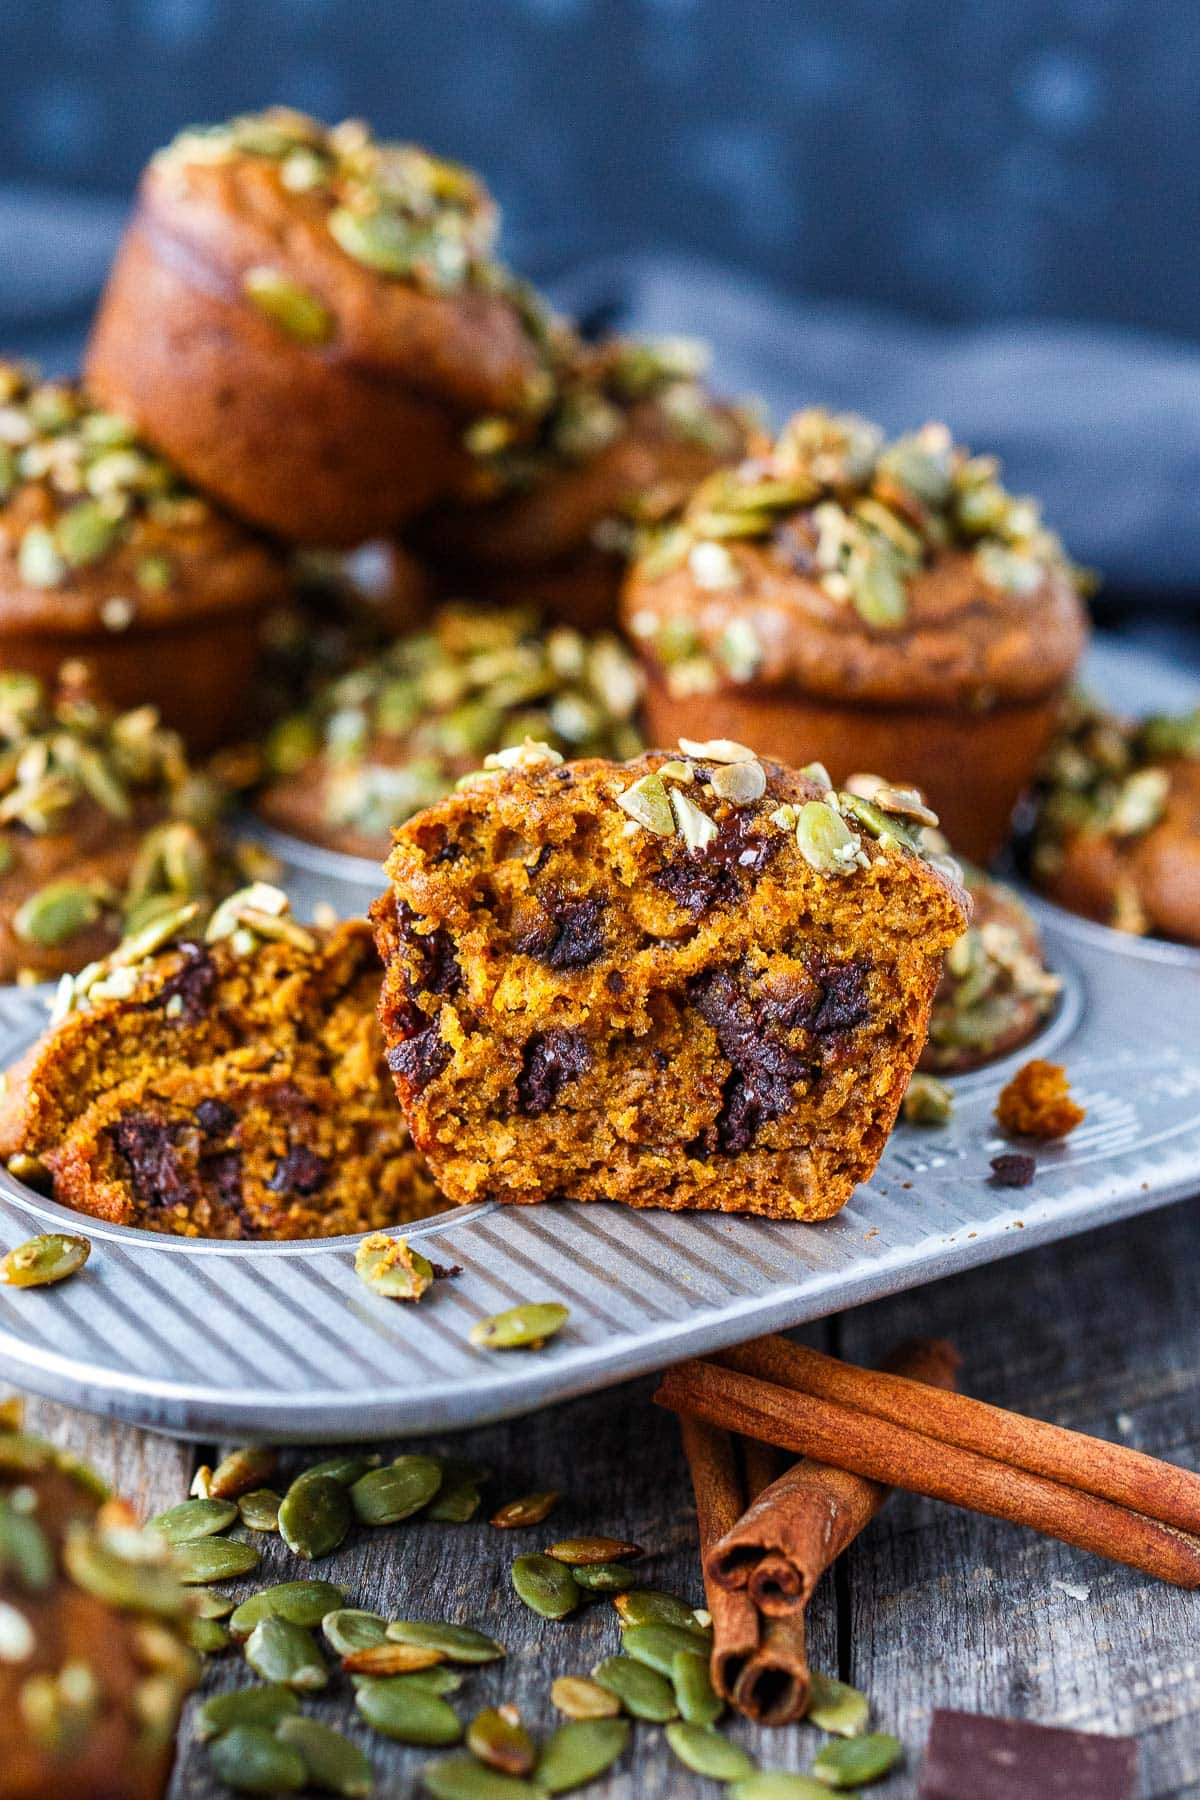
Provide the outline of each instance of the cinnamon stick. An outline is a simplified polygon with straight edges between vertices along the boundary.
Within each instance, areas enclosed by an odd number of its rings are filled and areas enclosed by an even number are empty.
[[[734,1525],[743,1507],[743,1494],[731,1434],[684,1413],[679,1421],[696,1504],[702,1563],[703,1567],[706,1549]],[[737,1684],[760,1641],[760,1618],[749,1594],[712,1585],[705,1571],[706,1604],[713,1621],[713,1645],[709,1670],[714,1689],[731,1704]]]
[[[737,1710],[761,1725],[773,1727],[798,1721],[807,1710],[811,1680],[807,1654],[806,1622],[802,1613],[787,1619],[766,1619],[759,1608],[759,1642],[748,1658],[733,1688],[732,1701]],[[754,1507],[773,1482],[780,1457],[774,1448],[750,1438],[737,1439],[744,1476],[743,1486],[747,1505]],[[710,1560],[714,1545],[703,1558],[707,1591]],[[727,1532],[719,1542],[726,1542],[732,1533]]]
[[[1068,1486],[840,1403],[783,1387],[714,1362],[691,1361],[668,1372],[655,1398],[660,1404],[718,1426],[762,1439],[853,1473],[1026,1526],[1185,1588],[1200,1587],[1200,1540],[1080,1488]],[[944,1401],[950,1397],[911,1383],[919,1397]],[[713,1594],[725,1592],[713,1582]]]
[[[784,1618],[804,1610],[821,1575],[873,1519],[886,1499],[889,1490],[875,1481],[804,1458],[762,1492],[734,1527],[713,1545],[706,1560],[706,1574],[721,1588],[745,1588],[766,1618]],[[943,1340],[920,1339],[901,1346],[886,1359],[885,1368],[924,1383],[952,1387],[959,1360],[954,1348]]]
[[[1008,1411],[958,1393],[936,1391],[898,1374],[859,1368],[776,1335],[719,1353],[715,1360],[729,1368],[833,1402],[1042,1477],[1089,1493],[1183,1531],[1200,1534],[1200,1475],[1117,1444]]]

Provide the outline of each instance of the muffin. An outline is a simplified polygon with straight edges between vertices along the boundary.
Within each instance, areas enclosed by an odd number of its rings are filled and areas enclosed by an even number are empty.
[[[816,755],[839,780],[858,768],[881,769],[927,793],[957,851],[984,862],[1005,839],[1013,809],[1051,735],[1062,690],[1084,647],[1087,624],[1076,575],[1032,502],[1005,494],[994,458],[967,456],[937,424],[886,445],[879,430],[861,419],[808,410],[793,418],[770,453],[713,475],[694,492],[681,519],[654,535],[631,572],[623,597],[623,621],[648,664],[647,729],[651,742],[670,742],[700,716],[707,732],[746,738],[786,761]]]
[[[333,849],[381,861],[390,847],[392,830],[420,809],[441,799],[488,754],[532,735],[566,754],[629,756],[642,748],[635,718],[642,688],[638,668],[615,636],[587,636],[562,625],[545,632],[533,609],[490,610],[447,607],[438,612],[424,631],[396,640],[381,656],[328,683],[308,711],[283,720],[267,740],[266,759],[272,777],[258,798],[258,811],[273,826]]]
[[[171,1567],[171,1552],[159,1533],[139,1530],[130,1507],[108,1499],[102,1483],[90,1470],[51,1444],[0,1424],[0,1610],[4,1617],[4,1653],[0,1658],[0,1797],[12,1800],[156,1800],[167,1790],[182,1702],[200,1678],[199,1658],[189,1643],[191,1600]]]
[[[328,128],[301,114],[279,107],[218,126],[186,131],[149,163],[94,326],[87,356],[88,379],[108,404],[130,417],[198,484],[249,520],[289,541],[350,546],[384,534],[448,490],[461,463],[462,432],[475,416],[520,414],[545,403],[548,391],[539,307],[492,257],[497,221],[492,199],[471,173],[412,146],[378,141],[359,121]]]
[[[416,524],[414,541],[431,559],[449,596],[537,603],[551,616],[582,628],[606,626],[615,622],[621,583],[637,525],[669,517],[704,476],[743,454],[750,428],[741,412],[713,400],[700,383],[708,353],[689,339],[611,340],[592,347],[560,333],[555,343],[555,402],[534,430],[503,418],[480,419],[466,435],[472,462],[460,494]]]
[[[973,915],[968,931],[950,947],[933,1004],[928,1040],[918,1065],[921,1070],[938,1074],[965,1074],[1028,1043],[1055,1009],[1061,988],[1061,980],[1046,968],[1037,927],[1016,891],[969,865],[964,870],[964,884],[972,901]]]
[[[224,796],[212,781],[191,771],[178,735],[162,729],[151,706],[115,715],[94,699],[81,665],[67,665],[54,697],[32,676],[0,671],[0,982],[47,980],[82,967],[113,949],[126,930],[136,931],[189,900],[213,902],[243,881],[256,852],[232,843],[219,822]]]
[[[107,695],[118,707],[149,703],[199,751],[221,743],[247,720],[264,616],[288,594],[287,568],[279,554],[188,487],[176,471],[142,442],[126,419],[105,411],[87,391],[74,383],[39,381],[33,370],[0,360],[0,669],[18,669],[52,682],[62,661],[84,656]]]
[[[1030,855],[1031,874],[1039,888],[1060,905],[1126,933],[1160,936],[1200,946],[1200,710],[1187,715],[1151,717],[1136,725],[1114,717],[1079,697],[1069,706],[1061,735],[1046,758],[1037,789]]]
[[[924,859],[903,813],[830,789],[824,770],[797,774],[734,743],[682,741],[679,754],[566,763],[544,744],[503,753],[455,794],[399,829],[386,868],[391,887],[371,911],[386,971],[381,1008],[389,1064],[417,1146],[450,1199],[522,1202],[564,1198],[808,1220],[830,1217],[874,1170],[923,1043],[943,953],[966,927],[968,903],[952,869]]]
[[[393,1095],[376,1014],[381,972],[366,922],[351,922],[323,931],[297,925],[280,890],[257,883],[222,902],[202,932],[193,907],[170,925],[125,946],[65,987],[50,1028],[9,1074],[0,1112],[0,1155],[19,1158],[20,1172],[47,1180],[56,1201],[108,1221],[191,1237],[295,1239],[370,1230],[427,1215],[441,1203],[412,1146]]]

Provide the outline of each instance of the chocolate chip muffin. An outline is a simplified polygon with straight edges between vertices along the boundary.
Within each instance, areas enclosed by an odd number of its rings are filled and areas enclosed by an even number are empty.
[[[531,608],[498,610],[446,607],[437,612],[426,630],[397,639],[381,656],[329,682],[308,710],[282,720],[268,739],[265,758],[272,777],[258,798],[259,813],[276,827],[330,848],[381,862],[390,846],[392,828],[449,793],[458,778],[478,767],[481,757],[530,735],[572,755],[634,755],[642,746],[635,718],[641,694],[640,671],[616,637],[557,626],[547,631]]]
[[[182,1702],[200,1678],[199,1658],[189,1644],[190,1602],[172,1567],[170,1550],[161,1535],[139,1529],[130,1507],[109,1498],[93,1472],[51,1444],[0,1424],[0,1610],[4,1618],[4,1654],[0,1656],[0,1795],[5,1800],[156,1800],[166,1791]]]
[[[450,1199],[530,1202],[557,1197],[812,1220],[831,1216],[875,1167],[923,1043],[943,953],[966,927],[968,903],[954,871],[924,858],[905,795],[866,800],[831,789],[824,769],[797,774],[730,741],[683,741],[678,753],[567,763],[542,744],[503,753],[453,796],[400,828],[386,867],[391,886],[372,911],[386,972],[381,1007],[389,1063],[416,1142]]]
[[[116,715],[96,700],[82,665],[66,665],[53,696],[32,676],[0,671],[0,982],[47,980],[81,967],[112,950],[125,932],[139,930],[191,900],[213,902],[239,885],[263,858],[250,847],[237,844],[222,822],[224,795],[215,782],[192,771],[178,735],[163,729],[152,706]]]
[[[637,526],[669,517],[703,476],[742,455],[751,425],[739,410],[715,401],[701,383],[708,352],[692,340],[612,340],[588,346],[560,330],[554,341],[555,400],[535,429],[507,418],[481,418],[466,434],[472,461],[460,494],[417,523],[414,540],[433,561],[447,593],[497,601],[538,603],[551,616],[583,628],[614,624],[620,587]]]
[[[1037,790],[1030,860],[1033,879],[1049,897],[1068,909],[1128,933],[1160,936],[1200,946],[1200,710],[1187,715],[1154,717],[1135,724],[1115,717],[1083,698],[1075,698],[1067,710],[1063,730],[1044,763]]]
[[[1011,1052],[1030,1040],[1055,1009],[1061,988],[1061,980],[1046,968],[1037,927],[1017,892],[969,864],[964,870],[964,882],[974,910],[969,928],[949,949],[933,1006],[927,1043],[919,1062],[921,1070],[941,1074],[963,1074]]]
[[[44,1178],[58,1202],[110,1221],[191,1237],[296,1239],[370,1230],[424,1216],[441,1204],[411,1144],[393,1096],[375,1013],[381,974],[367,925],[356,921],[322,931],[298,926],[281,891],[260,883],[226,899],[208,921],[186,916],[128,943],[65,987],[51,1027],[9,1074],[0,1111],[0,1150],[25,1178]]]
[[[1011,498],[1001,487],[994,458],[966,455],[939,424],[886,444],[879,429],[858,418],[809,410],[791,419],[771,452],[709,477],[693,494],[681,518],[654,536],[630,574],[623,597],[623,619],[648,666],[647,727],[651,741],[670,741],[699,716],[707,731],[747,738],[787,761],[815,755],[841,780],[857,769],[881,769],[927,793],[956,849],[984,862],[1006,838],[1012,810],[1052,732],[1062,691],[1084,647],[1087,626],[1076,575],[1031,500]]]
[[[473,174],[413,146],[379,141],[359,121],[328,128],[299,113],[277,108],[214,127],[186,131],[151,161],[95,323],[87,355],[88,379],[108,404],[133,419],[196,483],[252,522],[297,543],[352,545],[383,534],[448,490],[461,463],[461,434],[473,417],[527,412],[548,399],[541,309],[492,256],[497,222],[493,202]]]
[[[141,441],[127,419],[105,411],[88,392],[75,383],[41,381],[23,365],[0,360],[0,669],[17,669],[52,682],[63,660],[86,657],[97,681],[117,707],[149,703],[198,750],[209,750],[246,725],[265,615],[284,602],[290,589],[282,556],[187,485],[175,469]]]

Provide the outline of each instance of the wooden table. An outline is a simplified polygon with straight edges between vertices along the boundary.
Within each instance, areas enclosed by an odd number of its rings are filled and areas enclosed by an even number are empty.
[[[884,1800],[913,1800],[931,1708],[944,1705],[1139,1737],[1144,1800],[1200,1797],[1200,1599],[1014,1528],[899,1495],[823,1586],[811,1615],[812,1662],[868,1691],[879,1727],[899,1734],[907,1749],[906,1769],[870,1792]],[[850,1359],[868,1361],[914,1331],[950,1335],[965,1353],[964,1384],[981,1397],[1197,1466],[1200,1462],[1200,1201],[1002,1263],[829,1320],[806,1335]],[[502,1699],[516,1700],[535,1731],[553,1724],[547,1691],[555,1674],[584,1672],[618,1645],[614,1614],[602,1601],[562,1624],[542,1623],[513,1597],[506,1572],[513,1555],[571,1532],[605,1532],[645,1544],[647,1580],[700,1601],[692,1504],[673,1419],[649,1404],[653,1383],[644,1381],[507,1425],[424,1445],[480,1459],[494,1470],[491,1501],[554,1486],[565,1492],[551,1532],[500,1533],[484,1523],[361,1530],[315,1571],[349,1586],[351,1603],[398,1615],[456,1618],[483,1626],[510,1646],[507,1662],[472,1674],[454,1702],[465,1716]],[[185,1496],[196,1462],[213,1459],[214,1447],[184,1445],[33,1401],[28,1423],[92,1459],[119,1490],[150,1512]],[[640,1800],[717,1792],[676,1764],[657,1727],[640,1726],[622,1765],[586,1793]],[[388,1744],[358,1722],[340,1676],[312,1712],[349,1729],[376,1761],[378,1796],[417,1793],[416,1770],[429,1754]],[[804,1726],[768,1733],[736,1725],[734,1732],[767,1767],[807,1768],[820,1738]],[[221,1794],[186,1723],[171,1795],[196,1799]],[[276,1537],[256,1537],[265,1554],[256,1584],[305,1572]],[[235,1649],[208,1665],[204,1694],[246,1678]]]

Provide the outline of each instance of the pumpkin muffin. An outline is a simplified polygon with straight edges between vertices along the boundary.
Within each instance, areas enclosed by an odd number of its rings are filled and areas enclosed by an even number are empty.
[[[225,796],[215,782],[192,772],[178,735],[163,729],[152,706],[116,715],[95,700],[83,665],[66,665],[53,698],[34,676],[0,671],[0,982],[47,980],[79,968],[112,950],[125,932],[138,929],[190,899],[216,900],[243,882],[250,867],[265,860],[252,847],[235,844],[219,820]]]
[[[609,626],[615,621],[621,583],[638,526],[668,518],[703,477],[743,454],[750,426],[742,413],[711,398],[701,383],[708,352],[690,339],[611,340],[592,347],[559,333],[555,341],[555,401],[534,430],[508,418],[481,418],[466,435],[472,461],[460,494],[417,523],[414,540],[437,567],[445,592],[506,603],[533,601],[554,617],[582,628]]]
[[[266,761],[273,778],[259,796],[258,811],[269,823],[312,842],[379,862],[388,853],[392,830],[421,808],[442,799],[486,755],[531,734],[569,755],[634,755],[642,746],[635,719],[641,692],[640,672],[619,641],[611,635],[586,636],[563,625],[544,632],[535,611],[443,608],[425,630],[397,640],[380,657],[328,683],[308,711],[282,720],[267,742]]]
[[[927,1043],[918,1065],[923,1071],[941,1074],[963,1074],[1009,1053],[1030,1040],[1056,1008],[1062,980],[1046,968],[1037,927],[1016,891],[972,866],[964,868],[964,884],[972,901],[973,915],[968,931],[950,947],[933,1005]]]
[[[699,716],[708,731],[747,738],[786,761],[816,755],[841,780],[858,768],[882,769],[927,793],[957,851],[985,862],[1004,841],[1013,809],[1053,731],[1061,694],[1085,644],[1087,623],[1075,573],[1032,502],[1005,493],[994,458],[966,455],[939,424],[887,444],[876,427],[854,416],[807,411],[791,419],[772,451],[712,476],[694,492],[682,517],[654,536],[629,576],[622,617],[648,665],[647,728],[651,741],[670,741]]]
[[[0,1604],[5,1619],[4,1653],[0,1658],[0,1800],[155,1800],[167,1790],[182,1702],[200,1678],[199,1658],[190,1645],[191,1601],[172,1569],[170,1548],[156,1532],[139,1530],[131,1508],[109,1498],[97,1476],[62,1450],[0,1423]]]
[[[140,441],[128,420],[103,410],[90,394],[75,383],[42,381],[23,365],[0,359],[0,669],[18,669],[52,682],[63,660],[84,657],[107,696],[119,707],[149,703],[198,750],[209,750],[246,724],[264,617],[288,596],[287,568],[279,554],[188,487],[172,467]]]
[[[462,432],[477,415],[523,414],[548,398],[540,307],[492,257],[498,218],[489,194],[471,173],[413,146],[379,141],[357,120],[328,128],[298,112],[276,108],[213,127],[185,131],[150,161],[96,320],[87,355],[88,378],[107,403],[131,418],[202,487],[249,520],[287,540],[349,546],[384,534],[449,489],[462,462]]]
[[[1200,946],[1200,710],[1187,715],[1154,717],[1136,724],[1117,719],[1080,697],[1069,706],[1062,734],[1046,758],[1037,790],[1031,848],[1031,873],[1038,886],[1053,900],[1072,911],[1128,933],[1160,936]]]
[[[381,1007],[389,1063],[417,1145],[450,1199],[528,1202],[560,1197],[812,1220],[831,1216],[875,1167],[922,1046],[943,953],[966,927],[968,903],[953,870],[923,858],[905,795],[889,791],[872,802],[831,789],[824,769],[795,773],[734,743],[683,741],[677,754],[566,763],[544,744],[502,753],[450,798],[400,828],[386,870],[392,886],[372,910],[386,972]]]
[[[50,1029],[9,1073],[0,1113],[0,1151],[24,1178],[45,1178],[60,1203],[113,1222],[192,1237],[295,1239],[370,1230],[428,1215],[440,1204],[411,1144],[393,1096],[375,1013],[381,976],[368,925],[355,921],[322,931],[297,925],[281,892],[260,882],[219,905],[202,932],[194,905],[64,984]]]

